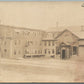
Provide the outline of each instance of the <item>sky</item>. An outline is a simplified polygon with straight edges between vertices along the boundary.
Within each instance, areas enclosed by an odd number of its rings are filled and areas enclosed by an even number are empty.
[[[78,2],[80,1],[73,2],[59,1],[57,2],[0,2],[0,24],[9,25],[11,26],[24,27],[36,29],[45,29],[43,30],[47,29],[52,28],[54,27],[57,28],[61,26],[79,26],[84,25],[84,7],[81,7],[81,6],[84,2]]]

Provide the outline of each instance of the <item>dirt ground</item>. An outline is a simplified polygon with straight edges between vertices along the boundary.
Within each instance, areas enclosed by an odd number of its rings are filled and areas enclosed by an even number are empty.
[[[27,60],[23,59],[21,60],[5,59],[0,59],[0,81],[3,82],[83,82],[84,80],[84,62],[82,61],[67,60],[63,60],[49,59],[25,59]]]

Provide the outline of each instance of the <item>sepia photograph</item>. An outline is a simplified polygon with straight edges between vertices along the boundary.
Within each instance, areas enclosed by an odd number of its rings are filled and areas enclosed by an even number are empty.
[[[0,2],[0,82],[21,82],[49,82],[47,83],[54,82],[84,82],[84,2],[82,1],[41,1],[43,2],[38,1],[34,2],[35,1],[21,1],[23,2],[16,1],[18,2],[10,1],[9,2],[3,1],[5,2]]]

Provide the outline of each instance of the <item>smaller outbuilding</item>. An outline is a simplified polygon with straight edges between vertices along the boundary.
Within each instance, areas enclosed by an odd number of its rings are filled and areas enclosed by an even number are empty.
[[[78,52],[79,44],[78,39],[79,41],[79,37],[77,36],[69,30],[67,29],[66,29],[63,31],[55,38],[57,41],[56,46],[57,44],[56,48],[56,52],[57,50],[56,55],[58,56],[62,59],[67,59],[71,58],[75,56],[78,56]]]

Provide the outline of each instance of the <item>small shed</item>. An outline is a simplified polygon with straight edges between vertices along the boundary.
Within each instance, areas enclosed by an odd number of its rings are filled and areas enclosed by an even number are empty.
[[[79,39],[79,55],[80,57],[84,57],[84,39]]]

